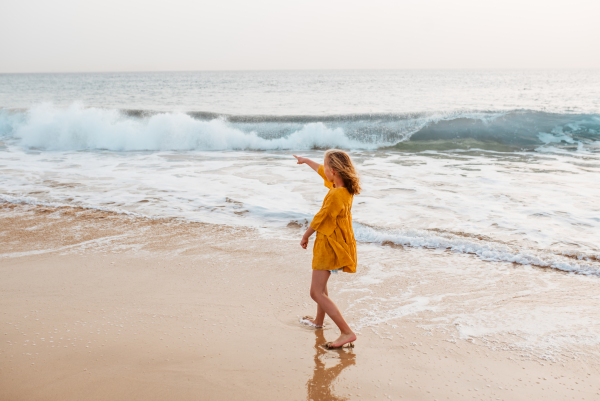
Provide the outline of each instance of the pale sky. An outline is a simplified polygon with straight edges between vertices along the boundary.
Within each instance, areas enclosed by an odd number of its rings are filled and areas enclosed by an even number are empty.
[[[63,72],[108,71],[323,69],[420,69],[471,68],[600,68],[600,0],[425,0],[395,1],[381,0],[349,1],[228,0],[210,1],[182,0],[156,1],[104,0],[0,0],[0,72]]]

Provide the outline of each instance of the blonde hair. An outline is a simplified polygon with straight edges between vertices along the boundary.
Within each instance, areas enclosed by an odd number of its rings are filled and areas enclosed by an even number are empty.
[[[361,190],[360,182],[358,174],[348,154],[342,150],[334,149],[330,149],[325,154],[325,158],[328,162],[329,167],[341,176],[342,179],[346,188],[351,195],[359,194]]]

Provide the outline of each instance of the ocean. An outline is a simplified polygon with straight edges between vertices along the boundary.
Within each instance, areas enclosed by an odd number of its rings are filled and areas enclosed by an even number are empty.
[[[319,207],[325,192],[319,177],[305,166],[296,166],[292,153],[320,160],[328,147],[349,150],[363,179],[364,192],[355,198],[353,212],[357,241],[439,249],[474,255],[482,259],[553,268],[583,274],[600,275],[600,176],[600,71],[547,71],[308,71],[39,74],[2,74],[0,83],[0,200],[48,205],[71,205],[140,215],[256,227],[267,235],[290,235],[287,227],[305,227]]]
[[[372,329],[386,339],[403,335],[394,331],[396,319],[414,319],[425,331],[442,330],[451,339],[469,339],[494,349],[520,349],[546,361],[579,355],[600,344],[597,285],[600,265],[600,71],[303,71],[41,74],[0,74],[0,201],[44,206],[73,206],[155,218],[165,218],[251,228],[265,238],[299,240],[327,192],[320,177],[305,165],[297,165],[293,153],[321,161],[325,150],[336,147],[349,151],[361,176],[364,191],[353,199],[354,231],[359,244],[358,279],[335,283],[336,297],[345,297],[347,315],[356,330]]]

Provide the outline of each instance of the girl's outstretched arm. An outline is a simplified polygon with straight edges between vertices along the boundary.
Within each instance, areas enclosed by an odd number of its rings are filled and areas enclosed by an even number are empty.
[[[307,158],[294,155],[293,155],[297,160],[297,164],[306,164],[310,166],[315,172],[319,172],[318,171],[320,164],[311,160]]]

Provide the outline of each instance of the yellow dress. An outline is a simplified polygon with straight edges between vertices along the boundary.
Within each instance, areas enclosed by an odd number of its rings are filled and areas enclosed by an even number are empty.
[[[343,272],[356,273],[357,259],[356,244],[352,227],[351,209],[353,197],[345,187],[335,188],[333,183],[327,180],[324,170],[324,165],[319,165],[318,173],[324,180],[324,185],[330,189],[323,202],[322,208],[314,217],[310,225],[317,233],[314,244],[312,270],[333,270],[343,268]]]

